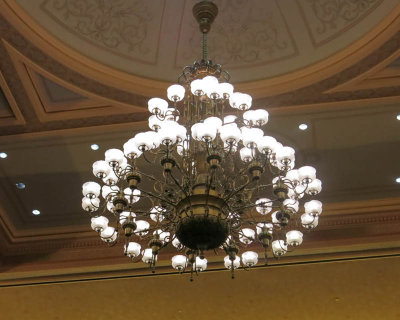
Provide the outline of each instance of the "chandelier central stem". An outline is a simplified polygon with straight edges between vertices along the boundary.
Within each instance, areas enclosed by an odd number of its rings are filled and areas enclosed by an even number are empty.
[[[203,33],[202,50],[203,48],[202,55],[202,59],[206,61],[207,61],[207,33]]]

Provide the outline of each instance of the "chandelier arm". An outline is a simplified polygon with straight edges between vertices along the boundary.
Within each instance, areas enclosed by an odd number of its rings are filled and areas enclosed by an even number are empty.
[[[239,188],[231,192],[231,194],[230,194],[223,200],[228,201],[230,199],[239,192],[245,189],[250,183],[254,182],[253,180],[249,180],[249,181]]]
[[[172,171],[168,171],[168,175],[171,177],[175,184],[185,195],[187,197],[189,197],[189,194],[187,192],[177,180],[172,173]],[[191,199],[189,198],[188,198],[189,200]]]
[[[142,189],[138,188],[138,190],[149,196],[157,199],[161,201],[165,202],[169,204],[175,208],[176,208],[176,204],[174,204],[174,203],[170,201],[165,198],[158,196],[150,192],[148,192]]]

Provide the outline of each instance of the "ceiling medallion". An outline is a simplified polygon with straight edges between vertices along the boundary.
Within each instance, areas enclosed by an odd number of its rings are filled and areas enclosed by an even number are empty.
[[[252,98],[248,94],[236,92],[229,82],[229,74],[218,65],[207,60],[206,38],[212,22],[218,13],[217,5],[206,0],[194,5],[193,12],[203,34],[203,59],[184,69],[177,84],[171,85],[166,92],[170,102],[160,98],[153,98],[148,101],[150,131],[138,133],[124,144],[123,150],[113,149],[105,151],[105,160],[96,161],[93,165],[93,174],[103,182],[103,186],[95,182],[88,182],[83,185],[82,208],[92,216],[91,226],[107,244],[114,245],[121,237],[125,243],[124,254],[136,261],[144,261],[154,271],[160,249],[170,245],[182,253],[172,257],[172,267],[180,272],[189,271],[192,275],[207,268],[206,251],[225,250],[224,264],[232,273],[241,266],[248,268],[258,264],[258,251],[263,247],[265,264],[270,247],[273,256],[279,257],[302,243],[304,234],[299,230],[316,228],[322,209],[321,201],[307,199],[321,192],[321,181],[316,178],[316,170],[308,165],[295,170],[295,150],[278,142],[273,137],[264,135],[263,129],[268,121],[268,112],[263,109],[251,110]],[[307,198],[302,209],[299,203],[303,197]],[[239,255],[239,248],[251,249]]]

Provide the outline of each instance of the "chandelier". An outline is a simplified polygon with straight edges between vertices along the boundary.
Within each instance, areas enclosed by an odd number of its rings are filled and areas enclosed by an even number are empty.
[[[248,94],[236,92],[229,82],[230,76],[219,64],[213,64],[207,57],[207,34],[218,12],[216,5],[209,1],[201,1],[194,6],[193,13],[199,23],[203,38],[203,60],[185,68],[175,84],[166,89],[169,101],[159,98],[153,98],[148,101],[148,109],[152,114],[147,121],[151,131],[138,133],[123,145],[123,150],[110,149],[105,152],[105,159],[93,162],[93,174],[100,179],[103,185],[91,181],[83,184],[82,208],[91,215],[91,228],[100,234],[101,239],[110,245],[124,241],[123,253],[135,261],[143,261],[154,271],[159,251],[168,246],[174,246],[179,254],[172,257],[172,267],[180,272],[190,271],[191,277],[207,268],[206,251],[225,252],[224,265],[234,274],[234,270],[240,267],[248,268],[258,264],[258,251],[263,250],[266,265],[269,250],[274,257],[280,257],[303,242],[303,230],[316,228],[322,209],[322,202],[309,199],[321,191],[321,181],[316,178],[316,169],[307,165],[295,170],[295,150],[278,142],[272,137],[264,134],[264,128],[268,121],[268,112],[263,109],[251,110],[252,98]],[[239,249],[246,250],[240,256]]]

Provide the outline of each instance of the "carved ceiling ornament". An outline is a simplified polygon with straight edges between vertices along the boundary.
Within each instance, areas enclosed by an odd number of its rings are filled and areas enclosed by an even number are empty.
[[[298,0],[298,4],[305,14],[305,22],[307,25],[312,39],[315,45],[321,45],[341,35],[351,27],[358,23],[365,18],[380,5],[385,1],[383,0],[305,0],[307,1]]]
[[[149,35],[149,25],[154,18],[151,8],[146,1],[134,0],[127,1],[123,0],[106,1],[104,0],[44,0],[40,6],[44,11],[70,31],[79,35],[96,44],[116,52],[128,55],[134,55],[144,62],[153,62],[149,59],[154,54],[149,55],[151,52],[150,44],[146,40]]]
[[[218,0],[214,2],[221,8],[219,17],[213,26],[213,29],[209,36],[208,41],[210,52],[214,61],[231,68],[235,68],[248,67],[249,64],[254,65],[271,63],[273,61],[286,59],[298,55],[298,50],[278,5],[275,1],[257,2],[246,0]],[[198,47],[201,42],[201,37],[198,33],[194,22],[189,22],[191,34],[189,34],[182,30],[181,46],[178,50],[179,54],[177,64],[181,66],[198,54]],[[188,42],[190,46],[186,45]]]

